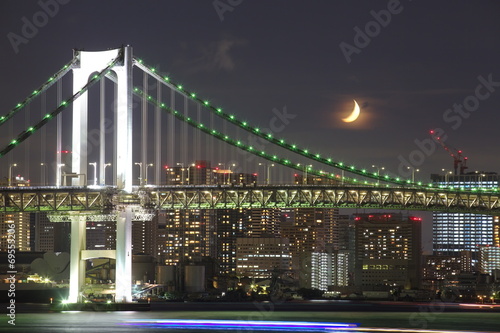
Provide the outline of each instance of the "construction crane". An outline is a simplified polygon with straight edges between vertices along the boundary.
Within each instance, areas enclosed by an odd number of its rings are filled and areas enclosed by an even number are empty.
[[[448,146],[443,142],[439,136],[436,136],[436,134],[434,130],[430,130],[429,132],[432,137],[436,141],[453,157],[454,161],[454,175],[458,175],[457,174],[458,171],[460,175],[463,175],[465,170],[469,167],[467,167],[467,162],[468,158],[463,156],[462,155],[462,150],[458,150],[455,148]]]

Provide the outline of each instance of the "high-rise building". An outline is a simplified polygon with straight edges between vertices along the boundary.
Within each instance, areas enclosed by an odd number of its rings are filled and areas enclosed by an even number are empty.
[[[479,246],[495,245],[494,228],[495,224],[498,239],[498,217],[487,215],[468,213],[459,213],[433,212],[433,253],[436,255],[455,256],[459,256],[462,251],[471,251],[474,264],[477,264],[479,257]],[[499,184],[499,177],[496,173],[486,172],[476,172],[460,175],[431,175],[432,181],[436,184],[447,187],[468,189],[475,188],[482,188],[487,189],[498,188]]]
[[[216,246],[215,239],[216,235],[215,231],[214,216],[213,210],[166,210],[163,214],[165,218],[164,241],[165,240],[163,257],[166,265],[175,265],[189,261],[197,258],[215,256],[215,250]]]
[[[334,233],[338,231],[339,221],[338,209],[324,208],[295,208],[291,209],[282,209],[282,213],[281,236],[290,240],[290,250],[292,254],[292,266],[294,270],[304,271],[304,264],[301,260],[309,260],[312,252],[320,252],[331,247],[337,240],[339,236]]]
[[[480,272],[484,274],[488,274],[492,275],[494,270],[500,270],[500,247],[492,246],[484,246],[480,248],[480,258],[479,262]]]
[[[470,251],[464,251],[461,256],[442,256],[430,255],[424,256],[423,273],[423,279],[426,280],[437,280],[436,281],[448,279],[461,273],[470,273],[472,269],[471,267],[472,263]]]
[[[328,252],[313,252],[311,258],[311,288],[321,289],[319,290],[327,291],[329,286],[345,287],[349,285],[351,281],[350,277],[352,269],[352,258],[351,251],[345,250],[335,250]]]
[[[30,243],[31,239],[30,226],[30,213],[20,212],[18,213],[0,213],[0,251],[8,251],[9,244],[15,244],[15,249],[18,251],[31,251]],[[9,239],[13,239],[15,241],[9,243]],[[10,227],[14,226],[14,228]]]
[[[266,237],[248,237],[246,238],[238,238],[236,244],[237,244],[236,259],[237,264],[236,269],[236,273],[240,276],[246,276],[250,278],[271,278],[274,272],[283,273],[290,270],[290,256],[288,239],[284,238]]]
[[[236,253],[237,249],[236,240],[239,238],[248,236],[248,230],[250,217],[247,209],[217,209],[215,212],[217,236],[216,242],[217,246],[216,253],[216,257],[219,267],[219,272],[223,274],[227,274],[236,272]]]
[[[145,254],[157,258],[157,249],[158,227],[158,214],[156,214],[152,220],[142,221],[132,221],[132,248],[133,254]]]
[[[32,234],[34,237],[33,248],[38,252],[70,252],[70,238],[71,222],[51,222],[48,217],[46,212],[40,212],[38,213],[32,213],[32,223],[34,220],[34,226]]]
[[[396,287],[402,287],[406,289],[419,287],[421,276],[420,270],[421,246],[421,227],[422,219],[414,216],[404,217],[399,213],[375,213],[373,214],[355,214],[355,271],[356,285],[366,290],[373,289],[385,290]]]
[[[90,221],[86,223],[86,234],[87,250],[116,250],[116,222],[104,221]]]

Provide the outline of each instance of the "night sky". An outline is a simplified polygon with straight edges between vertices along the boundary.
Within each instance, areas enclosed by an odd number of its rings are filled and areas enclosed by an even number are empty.
[[[2,1],[0,5],[1,51],[2,57],[0,83],[2,94],[0,105],[3,115],[72,57],[72,49],[101,50],[131,44],[136,55],[237,115],[257,125],[267,125],[275,107],[296,116],[280,134],[313,150],[368,169],[373,163],[402,176],[408,165],[420,168],[418,180],[428,180],[429,174],[452,168],[453,160],[442,148],[429,141],[428,130],[442,127],[450,146],[462,149],[469,158],[469,170],[498,171],[499,161],[497,151],[500,97],[500,73],[498,65],[500,22],[498,16],[500,5],[497,1],[261,1],[251,0],[185,1],[62,1],[55,9],[53,0],[41,0],[50,7],[49,19],[43,22],[43,6],[36,1]],[[352,123],[341,122],[353,110],[353,98],[361,105],[361,116]],[[25,21],[33,23],[37,19],[42,20],[37,32],[26,35]]]
[[[499,1],[300,1],[296,0],[130,1],[59,0],[55,6],[56,0],[26,1],[7,0],[0,3],[1,54],[0,107],[3,115],[72,58],[72,49],[102,50],[128,44],[133,45],[135,55],[237,115],[256,125],[266,126],[272,116],[272,109],[285,110],[294,117],[280,135],[316,152],[369,169],[372,164],[383,166],[394,175],[404,176],[408,165],[421,169],[416,179],[428,181],[430,173],[441,173],[442,168],[451,169],[454,161],[441,147],[430,141],[429,129],[442,128],[449,146],[462,149],[469,160],[469,171],[499,171],[499,159],[496,145],[499,139],[500,79],[499,61],[500,5]],[[353,98],[361,105],[361,114],[356,121],[347,124],[342,121],[353,110]],[[8,171],[5,158],[0,164],[2,174]],[[35,32],[25,25],[39,22]]]

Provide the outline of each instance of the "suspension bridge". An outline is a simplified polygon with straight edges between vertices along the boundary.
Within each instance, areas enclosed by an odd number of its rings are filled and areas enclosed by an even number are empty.
[[[228,209],[273,207],[364,208],[423,210],[498,214],[500,210],[498,189],[448,187],[444,184],[427,184],[376,172],[369,171],[288,142],[271,131],[254,125],[240,116],[226,111],[133,55],[131,46],[124,46],[116,49],[94,52],[75,50],[72,59],[8,112],[0,118],[0,125],[9,136],[0,141],[0,166],[8,170],[7,182],[0,189],[0,212],[50,212],[52,222],[72,222],[71,245],[70,302],[77,302],[84,279],[84,259],[109,255],[85,250],[85,222],[90,221],[117,221],[116,264],[116,300],[131,302],[131,221],[152,219],[155,210],[170,209]],[[192,182],[183,175],[201,160],[214,162],[214,169],[231,174],[238,172],[250,174],[261,168],[265,176],[254,182]],[[173,184],[166,178],[169,165],[182,168],[181,180]],[[22,168],[26,179],[30,176],[30,186],[22,186],[12,173]],[[149,178],[149,168],[154,170]]]

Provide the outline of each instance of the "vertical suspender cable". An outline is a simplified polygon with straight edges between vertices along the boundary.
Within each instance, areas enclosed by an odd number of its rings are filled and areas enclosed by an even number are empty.
[[[228,156],[227,149],[228,151],[228,145],[226,144],[222,144],[223,148],[221,159],[221,161],[223,164],[225,169],[227,168]],[[223,121],[223,133],[228,133],[227,128],[227,121]]]
[[[141,160],[142,166],[139,168],[141,173],[139,177],[140,179],[140,186],[144,185],[144,181],[148,182],[146,178],[147,176],[147,139],[148,135],[147,130],[147,109],[148,107],[147,98],[143,98],[142,101],[142,141],[141,156]],[[145,71],[143,74],[143,90],[147,95],[148,89],[148,75]]]
[[[30,163],[30,150],[28,145],[25,145],[24,152],[25,153],[24,160],[24,176],[26,180],[30,179],[29,175]],[[30,125],[30,104],[26,105],[25,114],[25,128],[28,128]]]
[[[168,156],[167,165],[171,166],[175,165],[175,117],[173,113],[172,112],[169,116],[168,128]],[[172,110],[176,110],[175,103],[175,94],[176,94],[174,89],[170,90],[171,99],[170,106]]]
[[[13,140],[12,139],[14,136],[13,132],[14,134],[13,123],[15,121],[10,121],[8,127],[8,134],[9,140]],[[14,162],[13,161],[13,154],[9,154],[8,159],[8,165],[9,169],[10,167]],[[10,169],[9,171],[9,178],[10,176]],[[9,181],[11,181],[10,179]]]
[[[207,148],[208,158],[212,160],[212,163],[215,163],[216,161],[217,160],[213,160],[215,158],[214,155],[214,146],[213,148],[214,142],[214,137],[211,135],[209,135],[206,142],[207,142]],[[214,126],[214,117],[213,113],[210,113],[210,128],[212,129],[216,128]],[[212,166],[214,167],[215,166],[214,164]]]
[[[99,166],[100,184],[105,184],[105,166],[104,168],[105,162],[105,144],[106,140],[105,119],[105,76],[100,81],[100,145]],[[97,176],[95,175],[95,176],[97,180]]]
[[[161,162],[161,124],[162,126],[161,117],[161,110],[158,104],[155,109],[155,134],[156,138],[155,143],[155,161],[154,165],[155,177],[155,184],[160,186],[161,182],[161,167],[162,169]],[[157,100],[161,102],[161,84],[158,82],[156,82],[157,86]]]
[[[56,118],[56,153],[57,151],[56,158],[56,164],[55,169],[57,173],[58,165],[62,164],[62,112]],[[62,101],[62,79],[57,80],[56,90],[57,94],[56,97],[56,102],[59,107]],[[69,166],[64,167],[69,172],[73,172],[69,168]],[[46,133],[44,130],[43,134],[45,137]],[[45,114],[45,111],[42,113]],[[46,128],[44,125],[44,129]],[[60,184],[56,184],[57,186]]]
[[[45,163],[43,164],[46,166],[41,168],[42,176],[45,180],[45,184],[43,185],[48,185],[50,184],[49,177],[50,171],[53,169],[57,169],[57,167],[53,168],[53,166],[51,166],[47,165],[46,158],[47,147],[46,146],[46,126],[41,127],[40,149],[40,153],[41,163]],[[46,92],[43,92],[41,96],[41,115],[42,119],[45,116],[46,112]],[[47,172],[46,176],[46,180],[44,175],[44,173],[45,171]]]
[[[194,160],[198,159],[200,160],[202,159],[201,152],[201,131],[199,130],[194,130],[195,136],[195,156]],[[201,106],[199,103],[197,106],[197,123],[200,124],[202,123],[201,118]]]
[[[187,159],[188,141],[188,126],[187,122],[183,122],[182,126],[181,143],[181,159],[182,163],[188,163]],[[188,118],[188,100],[187,96],[184,96],[184,116]]]

